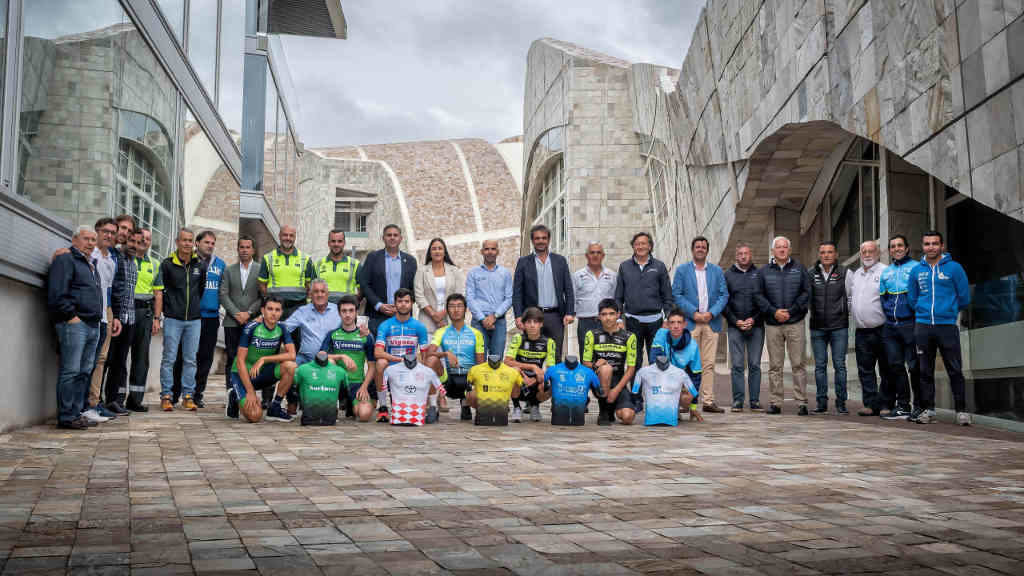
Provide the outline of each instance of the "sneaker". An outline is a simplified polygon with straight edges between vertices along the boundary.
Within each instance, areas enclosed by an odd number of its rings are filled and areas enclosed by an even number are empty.
[[[104,417],[108,419],[114,419],[118,416],[113,412],[107,409],[105,405],[101,404],[97,404],[94,408],[99,415]]]
[[[96,408],[90,408],[81,413],[81,417],[84,418],[90,422],[97,423],[101,423],[106,422],[110,420],[110,418],[102,416],[97,410]]]
[[[814,414],[824,414],[828,412],[828,410],[827,405],[818,405],[813,411]]]
[[[124,408],[119,402],[115,401],[107,404],[105,408],[111,412],[118,415],[130,414],[130,411]]]
[[[148,406],[142,405],[137,405],[130,402],[125,405],[126,409],[132,412],[138,412],[142,413],[150,411],[149,410]]]
[[[542,419],[540,410],[539,406],[535,406],[530,412],[530,421],[535,422],[540,422]]]
[[[807,405],[802,403],[799,407],[798,412],[798,416],[805,416],[809,414]]]
[[[968,426],[972,424],[972,418],[970,413],[964,412],[957,412],[956,417],[956,423],[961,426]]]
[[[378,409],[378,413],[377,417],[376,422],[381,423],[386,423],[389,421],[388,412],[387,408],[382,407]]]
[[[610,426],[612,423],[607,412],[599,411],[597,422],[598,426]]]
[[[923,410],[921,414],[917,418],[915,421],[919,424],[929,424],[937,422],[934,410],[929,409],[927,410]]]
[[[749,408],[751,412],[764,412],[764,409],[760,406],[759,402],[751,402],[750,404],[750,408]]]
[[[462,405],[460,413],[460,420],[467,421],[473,418],[471,407],[467,405]]]
[[[196,411],[198,408],[191,395],[187,395],[183,397],[182,405],[182,409],[189,411]]]
[[[703,405],[702,410],[703,412],[714,413],[723,413],[726,411],[719,407],[713,402]]]
[[[295,416],[298,410],[298,404],[296,403],[289,402],[287,406],[287,411],[290,416]]]
[[[837,406],[837,413],[844,416],[849,415],[849,411],[845,405],[841,406]]]
[[[743,412],[743,405],[742,403],[732,404],[731,411],[734,412]]]
[[[165,396],[161,398],[161,409],[166,412],[170,412],[174,410],[173,405],[169,396]]]
[[[531,411],[531,407],[528,403],[522,410],[522,413],[527,414],[529,414]]]
[[[270,407],[266,414],[266,419],[283,422],[288,422],[292,421],[292,416],[277,402],[272,402]]]
[[[881,416],[882,419],[891,420],[907,420],[911,416],[910,412],[903,408],[897,407],[897,408],[882,413]]]
[[[82,417],[74,420],[68,421],[59,421],[57,424],[57,428],[62,429],[81,430],[86,429],[90,427],[86,422],[83,422]]]
[[[519,407],[513,407],[511,421],[518,423],[522,421],[522,416],[523,410]]]
[[[198,398],[194,398],[194,402],[197,408],[205,408],[205,404],[203,399],[196,397]]]
[[[924,410],[918,407],[913,410],[907,419],[910,422],[917,422],[919,418],[924,412]]]
[[[240,407],[236,391],[232,389],[228,391],[225,409],[225,414],[227,418],[238,419],[239,417]]]
[[[774,404],[771,404],[768,409],[766,413],[773,415],[778,415],[782,413],[782,411],[780,407]]]

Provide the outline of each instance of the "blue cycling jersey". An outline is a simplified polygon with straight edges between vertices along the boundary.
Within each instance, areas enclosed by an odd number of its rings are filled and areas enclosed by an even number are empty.
[[[631,390],[634,394],[639,393],[642,387],[644,398],[645,426],[660,424],[676,426],[678,422],[679,399],[684,388],[696,399],[697,391],[685,371],[672,364],[663,370],[653,363],[638,371]]]
[[[447,372],[451,374],[467,374],[476,363],[476,355],[484,353],[484,341],[482,333],[466,323],[461,330],[456,329],[450,325],[444,326],[435,332],[432,343],[445,352],[451,352],[457,357],[458,366],[450,366],[447,356],[444,360]]]
[[[400,322],[396,317],[391,317],[379,325],[377,335],[376,346],[384,349],[388,354],[399,357],[409,354],[416,354],[419,349],[428,345],[428,337],[426,328],[422,323],[411,317],[404,322]]]
[[[593,370],[579,363],[576,368],[571,370],[563,363],[559,363],[545,371],[545,384],[551,387],[553,403],[562,406],[574,406],[583,407],[587,402],[589,390],[593,389],[597,394],[601,390],[599,381]]]

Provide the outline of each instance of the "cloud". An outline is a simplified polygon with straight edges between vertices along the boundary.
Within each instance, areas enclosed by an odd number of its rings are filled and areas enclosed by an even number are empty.
[[[493,141],[521,133],[526,57],[530,44],[539,37],[554,37],[632,61],[680,67],[701,6],[698,2],[561,0],[556,6],[545,0],[452,0],[425,2],[390,0],[352,0],[344,3],[350,39],[339,40],[286,37],[282,41],[302,112],[296,120],[299,138],[309,147],[316,147],[447,138],[478,137]]]

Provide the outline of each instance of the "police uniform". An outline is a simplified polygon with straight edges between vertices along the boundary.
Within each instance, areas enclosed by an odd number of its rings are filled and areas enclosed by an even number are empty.
[[[278,248],[266,254],[263,258],[259,276],[260,282],[266,284],[266,294],[279,296],[283,303],[283,311],[280,321],[286,320],[294,310],[306,303],[307,297],[307,287],[315,275],[311,259],[302,253],[297,247],[291,254],[282,254]]]
[[[328,286],[330,302],[337,304],[344,295],[350,294],[354,295],[358,293],[357,271],[361,262],[346,255],[341,261],[333,261],[329,256],[321,259],[315,266],[316,276],[326,281]]]
[[[150,346],[152,331],[154,294],[153,289],[159,269],[148,256],[136,257],[137,274],[134,295],[134,301],[136,322],[131,345],[131,371],[128,383],[128,396],[125,407],[136,408],[142,407],[148,375]]]

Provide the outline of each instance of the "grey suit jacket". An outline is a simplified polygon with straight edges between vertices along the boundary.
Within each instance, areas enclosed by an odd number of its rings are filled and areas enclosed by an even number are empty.
[[[239,327],[238,322],[234,318],[234,314],[243,311],[249,311],[252,317],[258,316],[261,303],[258,278],[262,261],[255,259],[250,265],[250,269],[245,286],[242,286],[240,270],[240,265],[236,263],[228,266],[222,278],[219,290],[219,302],[226,312],[223,323],[224,327]]]

